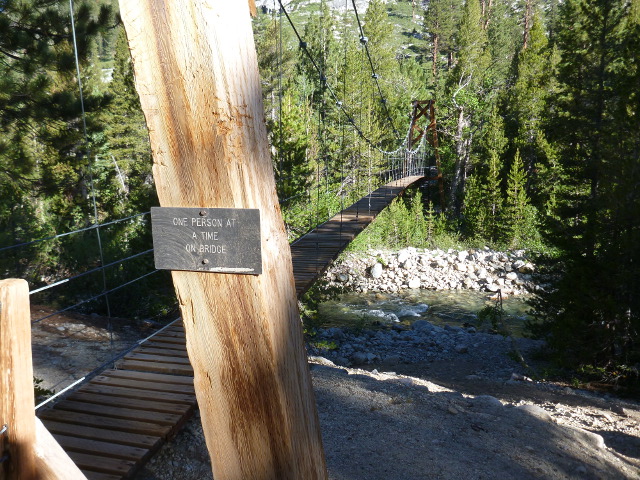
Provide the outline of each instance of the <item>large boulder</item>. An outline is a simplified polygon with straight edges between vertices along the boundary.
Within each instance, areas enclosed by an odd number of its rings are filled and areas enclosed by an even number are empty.
[[[378,263],[376,263],[371,267],[370,272],[370,274],[372,278],[377,279],[381,277],[383,272],[383,268],[382,264]]]

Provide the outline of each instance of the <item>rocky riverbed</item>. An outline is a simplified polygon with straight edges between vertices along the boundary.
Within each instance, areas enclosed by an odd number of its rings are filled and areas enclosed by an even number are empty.
[[[407,248],[397,252],[381,251],[373,251],[366,255],[349,254],[329,268],[324,277],[328,287],[339,287],[347,291],[366,292],[397,292],[407,289],[431,289],[436,290],[465,289],[495,293],[500,290],[503,295],[516,295],[530,293],[546,286],[534,278],[535,268],[524,250],[508,252],[497,252],[487,248],[476,250],[421,250],[414,248]]]

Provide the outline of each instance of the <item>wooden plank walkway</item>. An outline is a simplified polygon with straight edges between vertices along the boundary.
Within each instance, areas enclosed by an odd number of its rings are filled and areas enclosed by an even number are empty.
[[[298,298],[304,294],[355,237],[367,227],[380,212],[408,187],[424,178],[420,176],[409,176],[386,184],[342,211],[291,244],[293,268]]]
[[[131,478],[160,447],[180,429],[196,408],[193,374],[187,355],[184,329],[181,323],[169,327],[142,344],[119,361],[114,369],[103,372],[59,402],[38,412],[41,420],[89,480],[119,480]],[[412,184],[424,177],[404,177],[385,185],[341,212],[291,245],[295,281],[298,295],[304,293],[348,244],[397,196]]]

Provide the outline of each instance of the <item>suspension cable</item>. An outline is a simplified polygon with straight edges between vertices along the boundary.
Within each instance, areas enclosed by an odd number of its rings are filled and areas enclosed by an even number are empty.
[[[321,82],[325,83],[327,89],[337,105],[359,136],[373,147],[383,152],[379,144],[377,145],[364,134],[360,127],[358,127],[353,118],[348,112],[343,102],[339,98],[331,86],[327,83],[327,79],[323,74],[321,69],[307,48],[307,43],[303,39],[299,33],[289,14],[283,5],[282,0],[278,0],[280,6],[295,34],[298,39],[300,47],[310,61],[315,70],[318,72]]]
[[[69,0],[70,15],[74,52],[77,76],[79,90],[85,147],[89,149],[89,143],[86,120],[86,113],[84,104],[83,89],[79,61],[79,56],[76,36],[74,14],[73,0]],[[88,161],[88,169],[92,199],[94,219],[94,224],[98,224],[98,214],[91,160],[89,156]],[[100,228],[96,228],[96,233],[99,252],[101,265],[105,264],[104,259],[104,255],[100,232]],[[111,312],[108,294],[104,298],[107,310],[107,316],[111,318]],[[107,291],[107,283],[105,271],[102,269],[103,291]],[[113,345],[113,337],[111,342]]]
[[[372,72],[371,76],[375,83],[380,97],[381,103],[385,112],[387,120],[388,121],[397,140],[400,141],[399,135],[397,129],[396,129],[387,106],[387,100],[384,96],[378,79],[379,77],[376,72],[368,46],[368,37],[366,37],[360,20],[355,0],[352,0],[352,3],[359,29],[360,33],[360,41],[364,47],[369,63]]]

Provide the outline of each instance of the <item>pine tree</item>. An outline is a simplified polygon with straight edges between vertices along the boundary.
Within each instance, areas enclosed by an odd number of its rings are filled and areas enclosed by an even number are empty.
[[[285,25],[286,21],[282,12],[275,11],[268,13],[260,13],[253,23],[253,27],[264,99],[266,117],[268,122],[275,122],[277,118],[280,94],[286,80],[293,77],[297,57],[295,49],[289,47],[293,43],[291,29]]]
[[[510,79],[510,71],[514,56],[517,52],[515,46],[519,43],[521,36],[521,29],[514,14],[512,3],[505,0],[494,0],[489,2],[492,6],[484,16],[485,22],[489,22],[486,28],[488,40],[488,48],[491,55],[491,62],[488,73],[489,79],[492,88],[496,93],[507,86]]]
[[[506,199],[505,203],[504,230],[507,235],[506,240],[511,247],[516,247],[523,246],[530,242],[537,240],[536,221],[536,211],[530,204],[529,198],[526,193],[526,172],[519,151],[516,152],[508,178]]]
[[[426,32],[429,36],[431,41],[431,62],[432,80],[433,84],[437,84],[440,70],[452,68],[454,63],[454,36],[461,14],[460,3],[449,0],[431,0],[428,4],[424,17],[424,24]],[[442,66],[441,55],[446,56],[446,64]]]
[[[497,150],[492,150],[489,157],[488,170],[485,185],[484,197],[487,207],[487,223],[486,230],[488,239],[495,241],[502,236],[501,228],[502,224],[503,202],[502,192],[500,183],[501,165],[500,157]]]
[[[472,237],[480,239],[486,239],[489,237],[487,229],[487,225],[488,209],[485,201],[483,185],[481,183],[480,175],[474,174],[468,179],[465,193],[463,214],[465,227],[465,232],[468,237]]]
[[[557,144],[559,162],[568,175],[558,200],[558,222],[554,231],[555,244],[562,249],[562,268],[556,290],[542,296],[536,306],[549,342],[561,359],[574,366],[586,364],[609,368],[632,364],[640,359],[640,290],[638,282],[639,235],[637,218],[640,213],[640,202],[637,185],[640,180],[638,130],[640,126],[638,119],[638,43],[637,0],[627,3],[610,0],[571,0],[563,5],[559,25],[572,25],[558,30],[557,38],[562,57],[559,66],[559,82],[560,96],[555,107],[559,121],[553,130]]]
[[[132,64],[124,28],[118,26],[115,49],[113,77],[107,89],[113,100],[110,105],[103,114],[107,147],[101,156],[101,192],[102,208],[105,214],[117,218],[148,210],[151,205],[156,203],[155,192],[151,170],[152,165],[151,152],[146,124],[134,84]]]
[[[494,242],[503,236],[501,219],[503,202],[501,184],[501,157],[507,148],[507,140],[504,134],[504,123],[494,106],[480,141],[480,158],[475,167],[473,174],[469,180],[465,194],[465,220],[468,224],[469,234],[476,237]]]
[[[537,205],[542,206],[548,199],[539,194],[549,192],[549,176],[539,176],[537,172],[546,171],[552,161],[549,157],[552,153],[549,147],[544,130],[546,120],[547,104],[552,85],[553,59],[539,13],[535,12],[532,16],[526,40],[515,60],[515,81],[508,94],[508,103],[506,107],[510,133],[512,137],[512,151],[519,150],[523,160],[529,181],[527,188],[529,193],[538,195]]]
[[[48,233],[67,230],[88,220],[90,213],[87,197],[89,180],[74,55],[69,8],[53,0],[7,0],[2,3],[0,19],[0,190],[0,242],[5,245],[33,239]],[[87,113],[87,127],[91,139],[97,139],[101,127],[90,114],[106,103],[106,98],[91,88],[98,84],[90,81],[87,72],[94,72],[89,63],[96,37],[110,22],[111,10],[103,6],[96,17],[90,2],[76,4],[75,18],[78,52],[85,85],[84,104]],[[57,257],[50,253],[45,264],[54,263]]]

